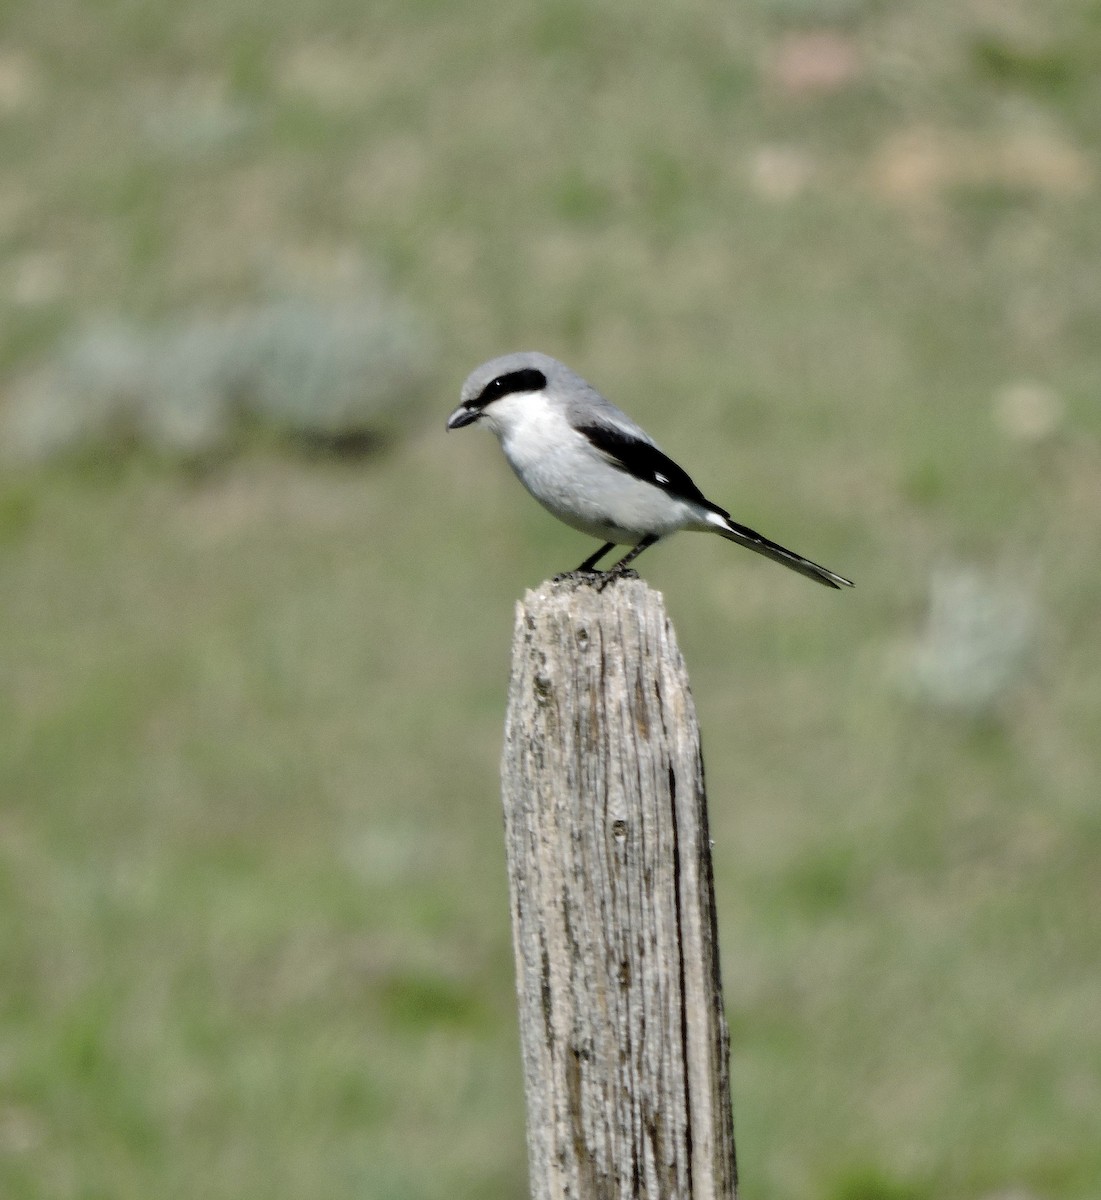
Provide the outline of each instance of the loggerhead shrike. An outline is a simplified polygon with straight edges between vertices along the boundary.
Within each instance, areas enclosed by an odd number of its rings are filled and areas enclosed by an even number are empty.
[[[496,435],[511,467],[530,494],[562,522],[605,543],[576,569],[578,573],[596,572],[596,563],[618,544],[634,548],[604,575],[621,574],[638,555],[664,537],[683,529],[714,532],[832,588],[853,586],[852,582],[734,522],[726,511],[705,498],[688,474],[657,447],[647,433],[567,366],[538,352],[517,352],[494,359],[474,369],[462,387],[460,406],[448,417],[448,431],[479,422]]]

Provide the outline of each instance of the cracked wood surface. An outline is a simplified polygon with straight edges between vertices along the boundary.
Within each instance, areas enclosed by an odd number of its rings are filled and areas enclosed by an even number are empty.
[[[736,1196],[736,1179],[728,1069],[728,1036],[723,1014],[705,792],[698,727],[685,667],[660,595],[638,579],[617,580],[602,591],[568,578],[528,593],[517,608],[502,773],[506,837],[527,1111],[531,1189],[534,1200],[706,1200]]]

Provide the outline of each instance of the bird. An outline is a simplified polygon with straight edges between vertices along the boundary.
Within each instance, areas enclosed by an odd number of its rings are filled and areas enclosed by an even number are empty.
[[[601,576],[605,581],[624,574],[641,553],[665,537],[682,530],[713,532],[830,588],[854,587],[853,582],[734,521],[726,510],[707,499],[685,470],[667,456],[641,427],[565,364],[541,352],[523,351],[494,358],[473,369],[461,388],[460,403],[447,420],[448,431],[480,423],[497,437],[507,461],[527,491],[554,516],[576,530],[601,540],[602,546],[567,576]],[[630,546],[630,551],[607,571],[596,566],[615,546]]]

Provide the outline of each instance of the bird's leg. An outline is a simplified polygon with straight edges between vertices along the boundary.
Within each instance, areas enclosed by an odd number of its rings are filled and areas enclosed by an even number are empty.
[[[616,546],[614,542],[610,542],[605,544],[581,564],[573,573],[577,574],[584,573],[589,573],[595,570],[597,562]]]
[[[626,575],[634,576],[636,572],[630,571],[630,564],[645,550],[656,543],[659,539],[659,535],[651,534],[645,537],[620,560],[605,572],[603,572],[603,582],[608,582],[615,578],[620,578]]]
[[[646,536],[619,561],[605,573],[610,574],[618,574],[624,572],[628,567],[642,552],[656,543],[659,539],[658,535],[651,534]]]
[[[557,583],[572,579],[582,575],[603,574],[596,570],[596,563],[614,547],[616,543],[610,542],[605,544],[589,557],[574,571],[561,573],[553,577],[553,582]]]

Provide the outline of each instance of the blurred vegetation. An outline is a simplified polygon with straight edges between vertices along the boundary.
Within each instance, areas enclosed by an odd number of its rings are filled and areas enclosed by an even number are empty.
[[[514,598],[590,549],[525,498],[488,437],[441,432],[463,376],[494,353],[533,347],[561,356],[634,414],[739,518],[858,580],[855,594],[835,597],[715,539],[680,537],[642,560],[677,620],[705,730],[743,1191],[755,1200],[1088,1200],[1101,1178],[1101,1032],[1097,1004],[1101,680],[1093,660],[1101,569],[1100,193],[1101,12],[1086,0],[887,4],[863,0],[758,0],[746,5],[275,2],[195,0],[188,4],[9,3],[0,34],[1,405],[88,323],[145,330],[265,305],[276,295],[340,296],[368,269],[439,334],[413,421],[367,458],[305,457],[263,440],[198,473],[144,449],[6,471],[0,484],[0,974],[0,1194],[8,1198],[507,1198],[526,1194],[523,1118],[496,772]],[[966,666],[998,660],[977,689]]]
[[[307,297],[289,297],[249,310],[174,321],[165,328],[143,329],[115,321],[86,328],[59,343],[49,363],[18,381],[10,391],[0,442],[10,462],[41,462],[51,458],[108,457],[138,448],[153,449],[166,459],[195,466],[214,462],[262,437],[294,441],[332,452],[362,453],[412,421],[412,395],[422,391],[431,355],[427,337],[393,297],[369,293],[338,303],[321,304]]]

